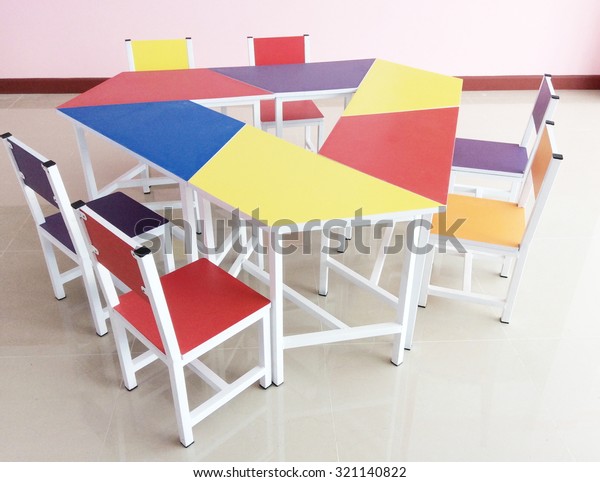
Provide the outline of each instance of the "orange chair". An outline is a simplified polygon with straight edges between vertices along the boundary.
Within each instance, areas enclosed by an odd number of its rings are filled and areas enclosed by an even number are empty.
[[[428,295],[471,301],[502,307],[501,321],[506,323],[510,321],[521,276],[523,272],[528,251],[562,158],[557,152],[554,137],[554,124],[547,120],[541,132],[541,137],[532,160],[530,173],[535,201],[528,217],[526,207],[521,204],[489,199],[451,194],[448,200],[446,212],[433,217],[431,236],[431,243],[436,247],[427,254],[424,279],[421,290],[419,305],[425,307]],[[506,297],[498,297],[472,292],[472,264],[474,255],[486,256],[509,257],[515,261]],[[452,253],[464,256],[464,268],[462,289],[449,288],[435,285],[431,282],[434,251],[445,252],[447,248],[452,248]]]
[[[247,38],[248,44],[249,63],[256,66],[280,64],[296,64],[310,62],[310,50],[309,35],[299,36],[255,38],[251,36]],[[323,141],[323,115],[314,102],[310,100],[299,100],[283,102],[283,126],[305,125],[305,147],[316,152],[320,149]],[[261,122],[261,129],[266,130],[275,126],[275,100],[268,100],[260,102]],[[311,126],[317,126],[317,144],[315,147],[311,140],[310,130]]]
[[[85,235],[96,274],[109,305],[109,312],[125,386],[129,391],[137,386],[136,372],[158,359],[165,363],[168,369],[181,444],[187,447],[194,441],[192,427],[258,380],[266,389],[271,383],[269,300],[256,292],[205,258],[191,263],[163,276],[159,276],[152,252],[115,227],[88,205],[79,203],[80,224]],[[256,365],[233,381],[226,381],[198,358],[245,329],[259,325],[258,359]],[[184,370],[186,366],[217,392],[210,398],[190,410]],[[148,349],[133,358],[128,333]],[[130,288],[129,292],[118,296],[114,282],[115,277]]]

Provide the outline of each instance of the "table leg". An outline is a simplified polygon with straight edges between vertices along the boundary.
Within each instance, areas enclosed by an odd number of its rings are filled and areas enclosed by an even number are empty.
[[[269,239],[270,243],[268,247],[269,267],[269,286],[271,306],[271,322],[272,370],[273,384],[280,385],[284,380],[284,369],[283,364],[284,360],[283,317],[283,263],[281,249],[281,236],[276,226],[269,231]]]
[[[421,285],[425,266],[430,230],[430,216],[425,217],[418,217],[409,223],[407,229],[407,241],[404,251],[400,292],[398,300],[398,307],[397,322],[403,326],[400,334],[395,336],[393,349],[392,362],[397,365],[401,364],[403,360],[403,350],[411,348],[413,338],[418,306]]]
[[[432,215],[425,215],[418,220],[420,225],[415,228],[419,232],[415,234],[416,244],[415,249],[418,250],[415,269],[414,286],[412,292],[412,297],[410,305],[409,323],[406,327],[407,336],[406,339],[405,349],[410,349],[412,345],[419,303],[421,288],[424,278],[427,256],[429,252],[434,247],[429,245]]]
[[[409,320],[412,313],[410,309],[415,275],[416,255],[412,250],[404,248],[404,252],[402,268],[400,290],[398,298],[397,316],[396,321],[402,327],[400,332],[394,336],[391,362],[398,366],[403,362],[404,350],[406,345],[407,333],[407,328],[410,322]]]
[[[207,257],[211,262],[216,263],[216,248],[217,248],[215,240],[212,213],[212,206],[210,202],[202,196],[198,195],[198,208],[201,214],[200,216],[202,221],[202,238]]]
[[[84,129],[76,124],[75,128],[76,138],[81,160],[88,196],[90,200],[96,199],[98,196],[98,190],[92,165],[92,163],[86,138]]]
[[[182,205],[182,214],[184,226],[184,231],[185,253],[189,263],[198,259],[198,246],[196,234],[196,220],[194,204],[194,193],[187,183],[182,182],[179,184],[180,188],[180,194]]]

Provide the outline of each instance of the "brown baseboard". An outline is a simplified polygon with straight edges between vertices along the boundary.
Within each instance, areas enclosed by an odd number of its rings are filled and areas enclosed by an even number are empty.
[[[71,93],[75,94],[84,92],[106,80],[106,78],[14,78],[12,79],[0,79],[0,94],[48,94]]]
[[[0,79],[0,94],[70,93],[74,94],[84,92],[106,80],[106,78],[15,78],[11,79]],[[514,90],[536,90],[539,86],[541,75],[533,75],[529,76],[463,76],[463,91]],[[552,77],[553,83],[556,90],[600,90],[600,75],[557,75]]]
[[[463,80],[463,91],[469,91],[513,90],[534,90],[538,89],[541,79],[541,75],[532,75],[530,76],[467,76],[461,77]],[[552,81],[553,85],[556,90],[600,90],[600,75],[552,75]]]

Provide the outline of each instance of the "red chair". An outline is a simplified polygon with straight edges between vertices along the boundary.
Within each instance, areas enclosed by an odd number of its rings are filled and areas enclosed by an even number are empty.
[[[251,36],[247,38],[248,42],[249,64],[258,66],[280,64],[297,64],[310,62],[309,55],[310,48],[309,35],[300,36],[255,38]],[[283,102],[283,126],[305,125],[305,147],[317,152],[323,141],[323,115],[314,102],[309,100]],[[265,100],[260,103],[261,119],[261,129],[266,130],[275,126],[275,100]],[[317,126],[317,146],[315,147],[311,140],[310,130],[311,126]]]
[[[151,249],[144,247],[111,224],[88,205],[79,206],[82,229],[86,234],[95,269],[105,297],[109,302],[109,311],[125,386],[129,391],[137,386],[136,372],[159,358],[168,368],[181,444],[186,447],[193,443],[193,426],[257,381],[266,389],[271,383],[269,300],[206,259],[200,259],[163,276],[159,276]],[[227,382],[197,358],[255,323],[260,326],[258,364],[233,382]],[[216,390],[216,394],[191,410],[184,371],[186,366]],[[146,347],[147,351],[133,358],[127,333],[131,334]],[[118,279],[131,289],[127,294],[117,295],[113,278]]]

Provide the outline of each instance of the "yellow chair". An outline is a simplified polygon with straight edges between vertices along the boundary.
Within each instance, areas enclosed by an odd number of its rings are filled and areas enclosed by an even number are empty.
[[[195,67],[192,37],[186,37],[177,39],[139,40],[126,39],[125,43],[130,71],[184,70]],[[148,180],[144,186],[144,192],[149,193],[151,185],[176,185],[176,182],[168,178],[151,178],[147,165],[142,177]],[[194,199],[197,222],[196,230],[199,234],[201,230],[199,212],[199,201],[195,192]],[[176,207],[180,206],[180,201],[167,203]]]
[[[489,199],[451,194],[448,200],[446,212],[432,217],[431,244],[435,247],[428,253],[425,266],[424,279],[421,289],[419,305],[425,307],[428,295],[443,297],[492,305],[502,307],[501,322],[509,323],[512,314],[516,295],[530,245],[561,161],[562,157],[556,150],[553,122],[547,120],[532,161],[530,176],[535,200],[529,215],[523,203],[531,187],[529,183],[524,185],[520,203],[514,203]],[[506,297],[497,297],[472,291],[472,272],[473,256],[496,256],[503,259],[512,258],[515,262]],[[451,254],[458,254],[464,257],[464,270],[462,284],[462,290],[434,285],[431,281],[434,252],[446,252],[446,248],[451,248]]]
[[[181,70],[194,67],[193,45],[190,37],[180,39],[140,40],[125,39],[125,43],[129,69],[131,71]],[[175,185],[178,183],[167,177],[150,177],[148,166],[141,173],[142,178],[141,183],[144,193],[149,193],[152,185]],[[178,208],[180,201],[167,203]]]

